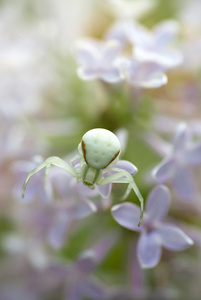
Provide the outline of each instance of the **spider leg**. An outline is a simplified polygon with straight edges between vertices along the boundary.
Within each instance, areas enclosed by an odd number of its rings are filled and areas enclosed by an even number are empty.
[[[24,183],[22,191],[22,197],[24,197],[24,192],[28,182],[31,177],[42,169],[45,168],[45,179],[46,179],[49,173],[51,165],[53,165],[62,168],[74,177],[78,178],[78,173],[77,173],[75,168],[67,163],[63,160],[58,157],[54,156],[47,158],[46,160],[37,167],[30,172],[27,177]]]
[[[133,189],[138,198],[140,202],[140,210],[141,208],[140,220],[138,224],[139,227],[142,221],[144,208],[144,200],[131,174],[125,170],[117,168],[113,167],[115,168],[110,167],[112,168],[107,168],[107,171],[106,169],[105,173],[103,169],[103,174],[111,171],[115,171],[115,173],[111,174],[106,177],[101,179],[100,182],[96,183],[99,185],[104,185],[110,183],[128,183],[128,186],[126,191],[124,195],[123,196],[123,201],[127,197],[132,189]]]
[[[74,156],[70,161],[70,165],[73,167],[75,167],[73,163],[74,161],[81,158],[82,157],[78,154]]]

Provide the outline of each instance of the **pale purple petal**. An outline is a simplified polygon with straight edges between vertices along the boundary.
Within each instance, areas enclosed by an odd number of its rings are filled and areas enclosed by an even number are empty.
[[[136,205],[129,202],[124,202],[123,204],[119,204],[112,207],[111,212],[114,219],[122,226],[128,229],[136,231],[141,231],[143,227],[143,223],[139,228],[138,225],[140,217],[140,208]]]
[[[106,233],[103,238],[102,238],[96,242],[94,246],[93,245],[94,258],[96,262],[97,263],[98,263],[102,262],[107,255],[108,253],[117,241],[117,239],[120,237],[114,232],[109,232],[109,234]]]
[[[111,65],[111,61],[112,63],[116,57],[117,57],[120,52],[121,48],[121,46],[119,42],[115,40],[110,40],[112,41],[108,41],[102,44],[102,55],[104,62],[105,65]]]
[[[177,165],[177,167],[175,171],[175,175],[173,181],[173,186],[176,193],[179,198],[186,201],[191,200],[195,197],[196,189],[194,179],[192,174],[190,170],[186,168],[181,167]]]
[[[120,142],[121,148],[121,156],[124,152],[127,144],[128,137],[128,133],[127,129],[123,128],[119,128],[119,129],[115,131],[115,134],[118,138]]]
[[[137,247],[138,258],[140,263],[143,268],[150,268],[155,267],[158,263],[160,259],[162,250],[160,244],[158,243],[158,239],[154,232],[145,232],[140,236]]]
[[[153,71],[152,73],[148,74],[146,75],[148,76],[143,76],[145,77],[140,79],[142,80],[139,80],[133,81],[133,84],[145,88],[158,88],[166,84],[167,84],[167,77],[163,72]]]
[[[104,291],[103,287],[100,286],[102,285],[98,285],[95,281],[93,282],[88,280],[88,282],[84,282],[81,287],[82,292],[82,296],[86,295],[88,297],[91,299],[98,300],[102,300],[106,299],[105,291]],[[83,297],[82,299],[84,299]]]
[[[122,80],[122,76],[119,71],[114,64],[117,57],[121,49],[121,47],[118,41],[114,41],[102,42],[94,40],[87,40],[85,41],[81,41],[77,43],[76,54],[77,60],[80,65],[77,71],[79,77],[84,80],[92,80],[97,78],[101,78],[103,80],[107,82],[114,83],[118,82]]]
[[[171,68],[180,65],[182,62],[183,58],[180,52],[176,50],[160,50],[157,48],[150,49],[148,48],[142,48],[137,46],[137,47],[134,48],[134,54],[137,60],[143,62],[154,62],[164,67],[165,68]]]
[[[74,177],[75,181],[76,181],[74,186],[76,193],[80,195],[81,199],[85,200],[87,196],[88,197],[93,197],[98,195],[98,192],[96,188],[94,190],[90,189],[88,189],[90,188],[82,183],[83,182],[77,183],[77,181]],[[70,188],[69,186],[68,191]],[[72,187],[71,188],[72,190]],[[67,195],[67,192],[66,193]]]
[[[117,83],[123,80],[123,77],[119,70],[115,68],[112,68],[107,71],[103,72],[100,76],[100,78],[104,81],[111,83]]]
[[[167,83],[167,78],[163,71],[159,66],[154,63],[140,63],[134,60],[130,63],[131,64],[127,63],[128,73],[128,77],[129,83],[138,86],[140,86],[144,88],[157,88]]]
[[[184,160],[188,166],[197,166],[201,165],[201,144],[200,142],[188,148],[187,151],[183,153],[183,156]]]
[[[149,132],[143,135],[145,136],[143,137],[144,141],[152,147],[156,152],[157,153],[161,155],[159,156],[165,157],[171,153],[172,144],[171,146],[171,144],[167,142],[158,135],[153,132]]]
[[[82,300],[82,295],[81,297],[79,289],[74,285],[70,285],[72,286],[68,287],[67,291],[65,296],[66,296],[65,300]]]
[[[145,48],[150,48],[154,43],[154,36],[152,32],[148,30],[147,29],[147,28],[138,23],[135,23],[131,34],[130,37],[131,42],[134,44],[134,47],[139,46]]]
[[[93,68],[91,69],[87,67],[79,67],[77,71],[78,76],[83,80],[92,80],[96,79],[100,77],[100,72],[95,71]]]
[[[83,274],[84,276],[86,275],[93,272],[95,267],[95,264],[94,255],[93,251],[89,251],[85,253],[76,261],[75,268],[79,271],[85,273]]]
[[[114,26],[110,28],[108,32],[106,34],[106,40],[118,40],[119,42],[122,46],[122,47],[125,46],[125,45],[127,41],[127,36],[124,24],[120,23],[116,23],[115,25],[114,23]]]
[[[146,211],[148,219],[149,219],[153,224],[155,220],[162,220],[166,215],[169,209],[170,205],[170,194],[169,190],[166,186],[162,185],[161,185],[154,188],[149,195],[148,198],[146,205]]]
[[[163,47],[173,41],[173,40],[176,36],[178,34],[179,28],[178,22],[176,22],[173,20],[170,20],[162,22],[154,28],[154,31],[156,39],[156,46],[159,47]]]
[[[174,151],[179,153],[180,151],[182,152],[186,147],[190,141],[191,137],[191,133],[186,123],[180,123],[177,128],[176,131],[174,138]]]
[[[129,21],[126,21],[122,20],[124,21],[119,21],[114,24],[109,30],[106,35],[106,39],[109,40],[118,40],[118,41],[121,45],[121,47],[125,46],[126,42],[130,41],[130,37],[132,36],[135,29],[134,26],[133,22]]]
[[[181,229],[173,225],[169,225],[163,224],[165,225],[162,225],[157,229],[154,231],[160,236],[160,240],[163,246],[168,249],[177,251],[182,250],[188,247],[193,244],[193,243],[192,239],[185,234]]]
[[[130,162],[125,160],[119,160],[115,165],[115,166],[113,167],[122,169],[128,172],[133,175],[135,175],[138,171],[137,167]]]
[[[108,184],[107,184],[103,186],[98,186],[98,190],[100,194],[103,198],[108,198],[110,195],[112,187],[112,184],[110,183]]]
[[[97,209],[96,207],[91,201],[87,200],[83,200],[70,207],[61,209],[61,210],[56,213],[52,218],[52,223],[47,236],[49,243],[55,248],[60,248],[63,244],[68,230],[73,220],[80,219],[84,218],[94,213]]]
[[[61,248],[65,240],[65,237],[72,221],[72,219],[65,213],[61,214],[57,214],[59,215],[55,216],[55,220],[50,229],[47,236],[48,241],[53,248],[57,249]]]
[[[155,180],[159,183],[164,183],[169,181],[173,178],[175,171],[175,162],[173,158],[167,158],[169,159],[164,159],[152,172],[152,174]]]
[[[75,44],[74,53],[78,63],[83,65],[85,66],[93,64],[97,63],[96,62],[100,57],[98,46],[98,45],[95,41],[86,39],[86,40],[79,41]]]
[[[71,217],[75,219],[81,219],[86,217],[89,216],[97,211],[97,209],[95,205],[92,201],[85,199],[83,199],[83,200],[73,206],[69,209]]]

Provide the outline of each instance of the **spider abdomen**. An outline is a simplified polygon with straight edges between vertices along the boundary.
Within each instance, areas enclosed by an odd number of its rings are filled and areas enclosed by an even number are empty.
[[[82,138],[81,144],[84,158],[86,163],[91,167],[95,169],[102,169],[106,167],[119,155],[120,151],[120,143],[118,139],[115,134],[114,134],[108,130],[100,128],[96,128],[96,129],[89,130]]]

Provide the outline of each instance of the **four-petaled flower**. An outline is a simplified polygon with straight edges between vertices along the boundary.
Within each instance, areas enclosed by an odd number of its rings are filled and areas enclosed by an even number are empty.
[[[189,129],[185,123],[180,123],[176,131],[174,139],[173,148],[171,154],[166,157],[153,171],[153,176],[158,183],[171,183],[176,194],[179,199],[184,200],[192,200],[195,195],[195,185],[191,168],[201,165],[201,142],[197,142],[193,143],[191,133]]]
[[[133,51],[134,55],[138,61],[147,62],[154,62],[162,66],[166,69],[172,68],[181,64],[183,59],[181,53],[174,49],[170,48],[169,44],[173,41],[178,32],[178,24],[174,21],[165,21],[156,26],[152,31],[148,31],[146,28],[139,24],[135,24],[135,29],[133,33],[133,43],[135,47]]]
[[[159,185],[153,189],[148,197],[146,205],[146,209],[142,223],[139,228],[138,225],[139,208],[134,204],[127,202],[113,206],[112,210],[112,214],[115,220],[122,226],[132,230],[141,232],[140,238],[138,242],[137,249],[138,258],[140,263],[142,267],[147,268],[151,268],[157,265],[159,261],[161,256],[162,246],[168,249],[177,251],[182,250],[188,247],[193,244],[193,240],[189,237],[180,229],[177,226],[163,222],[163,220],[166,215],[170,205],[170,195],[169,191],[167,187],[163,185]]]
[[[86,40],[81,40],[76,43],[74,51],[76,59],[79,65],[78,71],[78,75],[81,79],[86,80],[101,79],[106,82],[115,83],[119,82],[123,80],[122,74],[118,68],[118,56],[121,50],[121,46],[119,42],[114,40],[110,41],[101,41],[90,39],[84,39]]]
[[[132,59],[133,60],[124,60],[124,63],[119,63],[123,73],[123,69],[124,69],[125,75],[130,85],[137,86],[143,88],[158,88],[166,84],[167,82],[167,77],[160,66],[155,63],[149,62],[141,63],[136,60]]]

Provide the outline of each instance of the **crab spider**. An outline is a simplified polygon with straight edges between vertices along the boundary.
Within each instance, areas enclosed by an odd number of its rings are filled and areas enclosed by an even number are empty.
[[[23,186],[22,195],[24,198],[24,192],[29,179],[35,174],[42,169],[45,168],[45,179],[48,176],[51,165],[59,167],[63,169],[76,178],[78,182],[82,182],[91,189],[95,189],[94,185],[103,186],[112,183],[128,183],[128,186],[123,198],[126,198],[132,189],[134,190],[141,204],[141,209],[140,220],[138,226],[140,226],[142,220],[144,207],[144,200],[134,181],[133,176],[126,170],[116,167],[115,165],[119,159],[120,149],[120,143],[116,135],[105,129],[98,128],[87,131],[83,136],[79,145],[78,146],[79,154],[73,157],[69,164],[58,157],[54,156],[48,158],[42,163],[28,174],[28,175]],[[74,162],[79,159],[79,166]]]

